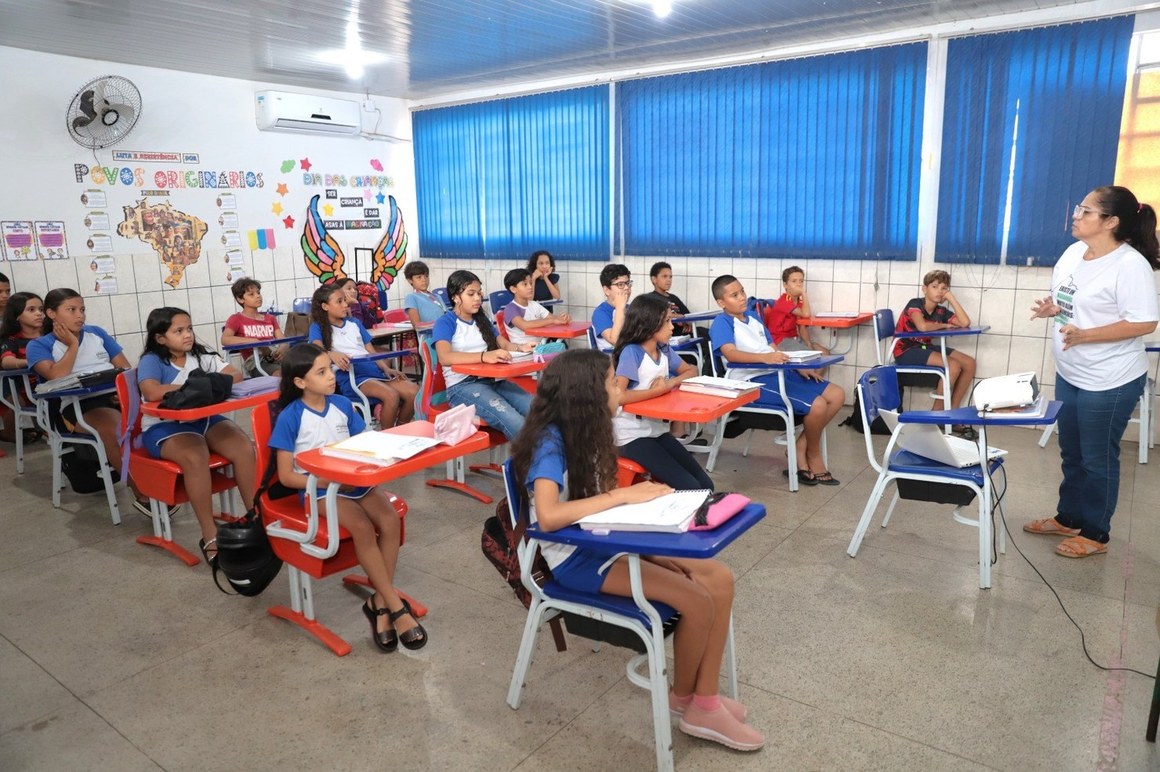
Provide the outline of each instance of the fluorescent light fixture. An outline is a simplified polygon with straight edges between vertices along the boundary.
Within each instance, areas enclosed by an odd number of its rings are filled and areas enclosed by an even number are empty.
[[[360,79],[365,71],[365,67],[380,64],[386,61],[388,57],[384,54],[363,50],[358,35],[357,21],[353,18],[346,25],[346,41],[344,49],[333,49],[325,50],[315,55],[318,60],[328,64],[343,67],[348,77],[354,80]]]
[[[658,18],[665,18],[672,12],[672,0],[651,0],[652,9]]]

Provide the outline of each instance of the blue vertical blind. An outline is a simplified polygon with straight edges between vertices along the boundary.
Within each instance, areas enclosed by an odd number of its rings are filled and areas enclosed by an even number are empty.
[[[1093,188],[1113,182],[1134,17],[1118,17],[1096,21],[956,39],[949,43],[935,261],[997,264],[1001,260],[1006,210],[1010,204],[1007,263],[1051,265],[1073,240],[1069,234],[1071,208]]]
[[[525,259],[536,249],[547,248],[559,257],[577,259],[606,259],[609,253],[609,115],[608,86],[600,86],[414,112],[413,122],[420,244],[424,256],[461,259],[494,258]]]
[[[617,102],[625,254],[904,259],[916,259],[918,194],[927,47],[925,42],[846,53],[619,83]]]

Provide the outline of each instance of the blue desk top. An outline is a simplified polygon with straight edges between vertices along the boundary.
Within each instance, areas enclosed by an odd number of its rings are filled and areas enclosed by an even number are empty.
[[[935,331],[919,332],[921,331],[894,333],[893,337],[897,339],[930,338],[947,337],[951,337],[982,334],[990,329],[989,325],[970,327],[960,328],[951,328]]]
[[[255,348],[262,347],[276,346],[285,344],[292,345],[306,341],[306,335],[299,336],[287,337],[265,341],[226,345],[222,345],[223,351],[230,352],[240,352]]]
[[[899,413],[899,423],[932,424],[936,425],[1003,426],[1045,425],[1054,423],[1062,406],[1061,401],[1048,401],[1047,409],[1044,416],[1032,417],[998,413],[981,414],[973,407],[965,407],[947,411],[910,411]]]
[[[550,532],[541,531],[535,524],[527,528],[527,536],[546,542],[567,544],[611,555],[620,552],[644,555],[689,558],[708,558],[714,556],[763,518],[767,512],[763,504],[752,503],[716,530],[690,531],[681,534],[652,532],[612,531],[606,535],[597,535],[576,525]]]
[[[672,321],[677,323],[705,321],[712,320],[724,312],[720,309],[708,311],[694,312],[683,315],[673,316]]]
[[[33,371],[29,368],[20,368],[18,369],[0,369],[0,378],[19,377],[33,374]]]
[[[38,399],[61,399],[101,395],[109,393],[114,393],[116,389],[115,383],[107,383],[74,389],[54,391],[46,393],[34,392],[34,396]]]
[[[823,356],[806,361],[798,362],[789,362],[782,364],[752,363],[742,363],[726,362],[726,368],[731,369],[790,370],[809,370],[825,368],[844,361],[844,356],[840,355]]]
[[[381,352],[371,355],[371,354],[356,356],[350,358],[352,362],[375,362],[383,360],[400,358],[417,354],[417,349],[402,349],[390,351]]]

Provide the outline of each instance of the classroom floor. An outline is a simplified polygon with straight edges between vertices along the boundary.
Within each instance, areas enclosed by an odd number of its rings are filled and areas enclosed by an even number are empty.
[[[214,588],[205,565],[190,569],[161,551],[134,543],[149,524],[126,505],[125,524],[113,528],[100,498],[64,493],[61,511],[50,506],[47,451],[42,444],[28,455],[26,474],[17,477],[11,453],[0,462],[0,753],[4,770],[143,769],[649,769],[654,762],[647,695],[625,680],[625,650],[592,651],[578,638],[561,654],[542,635],[519,712],[504,702],[525,611],[479,550],[481,523],[493,508],[410,479],[391,488],[411,504],[397,584],[429,604],[430,645],[417,653],[374,650],[357,597],[333,577],[315,585],[318,617],[353,644],[353,653],[339,659],[299,629],[265,614],[267,605],[288,601],[284,574],[259,598],[226,597]],[[742,439],[728,441],[714,476],[720,489],[740,489],[768,507],[768,517],[722,555],[738,574],[735,616],[742,698],[768,741],[763,751],[745,755],[673,732],[678,769],[875,769],[1139,770],[1160,768],[1160,753],[1143,739],[1153,681],[1137,675],[1103,673],[1085,661],[1077,633],[1040,579],[1012,547],[997,561],[992,590],[977,589],[976,531],[950,521],[950,508],[901,503],[886,530],[873,525],[856,560],[844,552],[874,479],[859,435],[837,426],[830,430],[832,468],[844,485],[786,491],[782,453],[765,440],[748,459],[741,457]],[[1022,522],[1052,514],[1060,471],[1055,443],[1041,451],[1035,431],[998,431],[991,442],[1011,450],[1005,510],[1017,543],[1053,584],[1085,632],[1092,657],[1154,673],[1160,648],[1155,622],[1160,580],[1160,454],[1147,466],[1136,465],[1136,444],[1125,443],[1121,496],[1108,555],[1073,562],[1051,554],[1056,539],[1023,534]],[[194,549],[198,532],[189,514],[176,521],[176,539]],[[498,496],[500,483],[484,480],[480,486]]]

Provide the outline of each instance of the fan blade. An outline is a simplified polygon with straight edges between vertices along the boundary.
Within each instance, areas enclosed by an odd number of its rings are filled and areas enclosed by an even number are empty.
[[[74,130],[87,126],[97,117],[97,113],[94,107],[94,90],[87,90],[82,93],[78,102],[78,108],[83,115],[75,117],[72,123]]]
[[[130,105],[120,104],[110,104],[101,112],[101,123],[108,128],[112,128],[118,126],[130,126],[133,122],[136,112]]]

